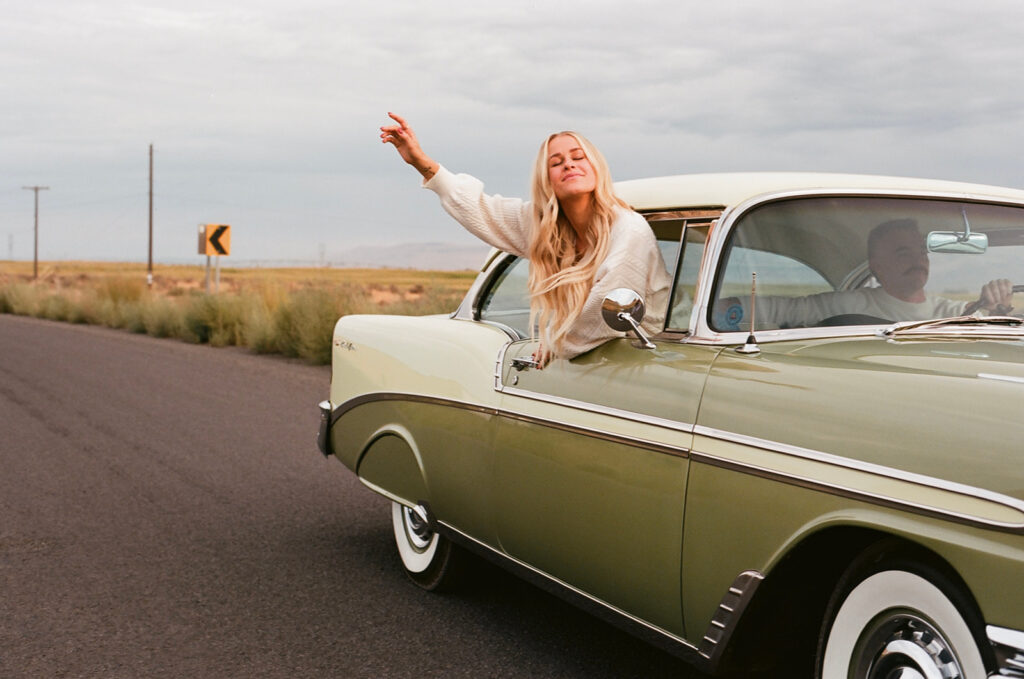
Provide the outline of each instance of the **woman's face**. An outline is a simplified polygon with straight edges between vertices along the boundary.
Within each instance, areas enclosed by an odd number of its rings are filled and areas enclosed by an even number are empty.
[[[583,149],[575,137],[568,135],[561,135],[552,139],[548,144],[548,166],[549,178],[556,197],[560,201],[574,196],[593,193],[596,187],[596,178],[592,167]]]

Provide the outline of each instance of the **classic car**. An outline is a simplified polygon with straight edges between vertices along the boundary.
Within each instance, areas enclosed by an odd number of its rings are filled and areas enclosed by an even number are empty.
[[[748,663],[786,668],[784,676],[842,678],[1024,676],[1024,267],[1024,191],[971,184],[857,175],[755,173],[677,176],[620,182],[616,190],[649,221],[674,284],[663,332],[647,338],[633,329],[646,310],[637,291],[615,290],[606,297],[602,314],[621,335],[574,359],[535,365],[524,259],[493,251],[460,306],[448,317],[345,316],[335,325],[330,399],[321,403],[320,449],[352,470],[366,486],[390,499],[397,550],[412,581],[429,590],[449,585],[462,550],[477,552],[712,673]],[[890,254],[915,260],[905,268],[926,285],[928,304],[863,304],[887,289],[869,250],[876,227],[900,223],[913,241]],[[1009,303],[981,305],[982,289],[990,280],[1013,286]]]

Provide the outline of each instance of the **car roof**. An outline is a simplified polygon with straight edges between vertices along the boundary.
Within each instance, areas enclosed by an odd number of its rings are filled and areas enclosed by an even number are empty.
[[[1024,190],[978,184],[917,178],[848,174],[780,172],[689,174],[622,181],[615,184],[616,192],[636,210],[676,209],[687,207],[730,207],[760,195],[786,192],[859,191],[892,193],[901,191],[946,194],[961,197],[980,197],[1024,202]]]

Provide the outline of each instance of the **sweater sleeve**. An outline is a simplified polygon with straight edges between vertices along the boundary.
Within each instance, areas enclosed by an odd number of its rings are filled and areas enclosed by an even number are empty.
[[[601,308],[605,295],[617,288],[629,288],[642,295],[647,312],[641,326],[647,333],[656,334],[663,331],[671,286],[671,280],[660,253],[654,235],[646,221],[635,212],[622,210],[613,225],[612,240],[605,262],[600,266],[579,318],[564,340],[563,357],[571,358],[596,347],[610,339],[624,336],[628,333],[617,332],[608,327],[602,317]]]
[[[527,258],[529,247],[529,238],[532,221],[530,204],[519,199],[485,194],[483,182],[467,174],[455,174],[440,165],[435,175],[423,183],[423,187],[434,191],[439,197],[443,208],[468,231],[487,243],[504,251]]]

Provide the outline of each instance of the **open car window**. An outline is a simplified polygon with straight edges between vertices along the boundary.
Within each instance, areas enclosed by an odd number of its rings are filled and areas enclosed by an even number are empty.
[[[747,213],[735,225],[724,249],[709,307],[708,325],[717,332],[749,331],[752,305],[756,310],[756,329],[763,330],[918,321],[970,313],[985,284],[999,278],[1019,285],[1024,261],[1024,208],[949,200],[902,198],[826,197],[785,200],[763,205]],[[950,247],[944,251],[927,249],[929,233],[954,234],[985,235],[985,248]],[[756,302],[751,304],[752,278],[756,272]]]
[[[511,328],[521,337],[531,337],[529,324],[530,318],[530,300],[528,287],[529,263],[525,258],[516,257],[508,259],[504,267],[494,276],[490,285],[481,297],[477,318],[481,320],[492,322]],[[681,235],[683,228],[683,221],[662,220],[652,222],[663,264],[670,275],[674,274],[679,259]]]

